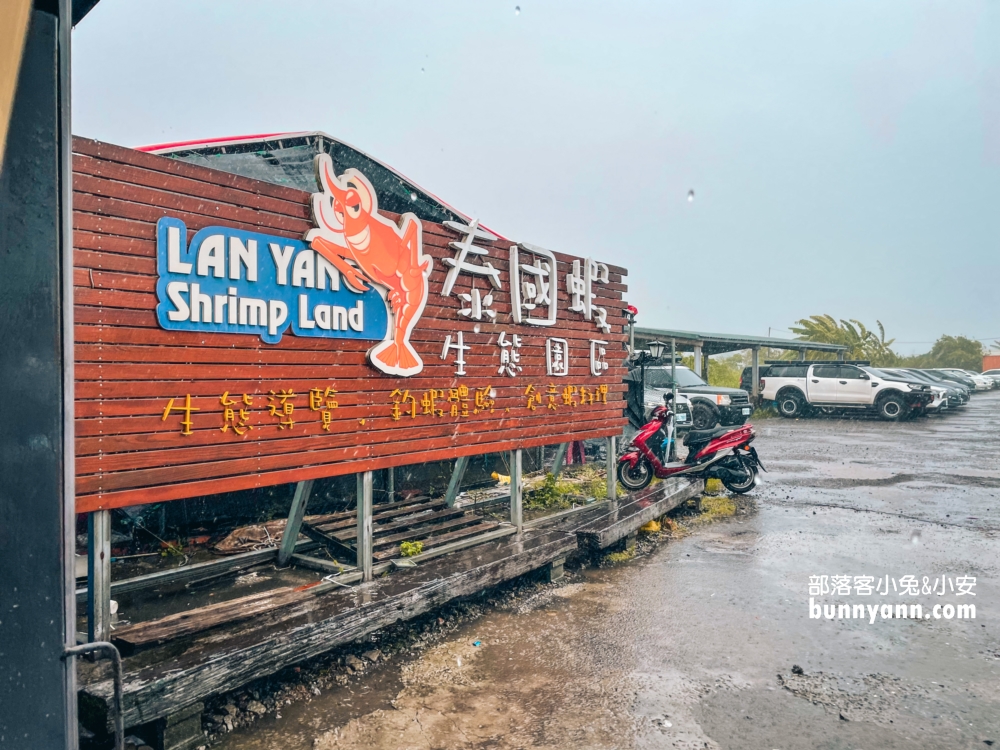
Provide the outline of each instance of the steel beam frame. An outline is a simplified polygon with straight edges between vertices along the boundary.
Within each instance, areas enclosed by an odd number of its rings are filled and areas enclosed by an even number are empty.
[[[611,436],[607,438],[606,463],[607,501],[613,505],[617,505],[617,478],[616,474],[617,466],[617,455],[616,446],[617,440],[615,436]]]
[[[564,466],[566,453],[569,446],[569,443],[560,443],[557,446],[553,461],[552,469],[550,473],[554,476],[558,478]]]
[[[523,495],[522,458],[522,449],[517,449],[510,452],[511,490],[510,513],[511,524],[515,527],[518,534],[522,533],[523,525],[522,503]]]
[[[314,480],[305,480],[297,483],[291,507],[279,550],[277,556],[277,567],[287,567],[295,551],[295,547],[303,522],[307,505],[313,488]]]
[[[88,514],[88,591],[87,599],[88,637],[89,642],[101,642],[110,640],[111,611],[110,607],[111,593],[111,514],[107,509]]]
[[[357,567],[362,573],[362,580],[366,582],[373,580],[373,473],[371,470],[357,474],[357,532],[356,541]]]
[[[460,487],[462,481],[464,477],[470,458],[469,456],[461,456],[456,459],[445,497],[446,501],[446,506],[450,508],[454,507]]]

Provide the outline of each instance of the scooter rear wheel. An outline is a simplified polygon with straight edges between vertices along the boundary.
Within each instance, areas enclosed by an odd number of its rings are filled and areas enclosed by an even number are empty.
[[[618,481],[627,489],[631,491],[639,490],[647,486],[652,480],[654,473],[648,460],[641,456],[633,468],[627,461],[623,461],[618,464],[617,471]]]
[[[739,494],[745,494],[755,487],[757,474],[756,467],[743,463],[743,468],[746,474],[747,479],[736,482],[723,479],[723,484],[729,491]]]

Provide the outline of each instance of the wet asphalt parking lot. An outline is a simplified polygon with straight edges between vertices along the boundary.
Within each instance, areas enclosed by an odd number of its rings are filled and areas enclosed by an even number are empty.
[[[897,424],[864,419],[766,420],[757,423],[757,446],[768,472],[754,494],[757,511],[702,526],[627,564],[577,572],[562,586],[544,587],[514,609],[489,612],[412,658],[386,663],[374,673],[282,711],[225,738],[223,748],[622,748],[830,749],[981,748],[1000,745],[1000,640],[997,627],[1000,545],[1000,392],[978,395],[958,413]],[[822,604],[921,604],[925,615],[937,604],[975,603],[976,619],[881,619],[810,619],[810,576],[851,575],[851,594],[814,596]],[[856,595],[854,576],[889,577],[888,594]],[[974,596],[947,589],[960,577],[975,577]],[[920,594],[899,594],[903,575],[917,577]],[[944,576],[945,594],[934,591]]]

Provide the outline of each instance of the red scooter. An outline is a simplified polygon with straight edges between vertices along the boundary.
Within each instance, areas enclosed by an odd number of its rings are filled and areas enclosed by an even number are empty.
[[[674,455],[674,416],[670,404],[672,394],[668,393],[664,397],[665,405],[655,407],[650,420],[634,437],[618,460],[617,475],[622,485],[630,490],[638,490],[648,485],[654,477],[688,476],[701,479],[718,478],[732,492],[744,494],[759,483],[758,471],[764,469],[754,448],[750,444],[756,436],[750,423],[734,428],[721,427],[707,430],[689,431],[682,442],[689,448],[685,461],[671,461],[666,457]]]

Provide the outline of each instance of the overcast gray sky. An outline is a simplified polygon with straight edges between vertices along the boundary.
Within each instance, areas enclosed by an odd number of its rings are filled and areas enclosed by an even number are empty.
[[[298,2],[103,0],[74,32],[74,133],[128,146],[196,138],[279,131],[323,130],[368,152],[508,237],[627,266],[629,299],[639,307],[642,326],[785,336],[792,321],[815,313],[882,321],[903,352],[924,351],[942,333],[1000,337],[1000,3],[967,1],[829,2],[720,0],[673,2],[387,2]]]

